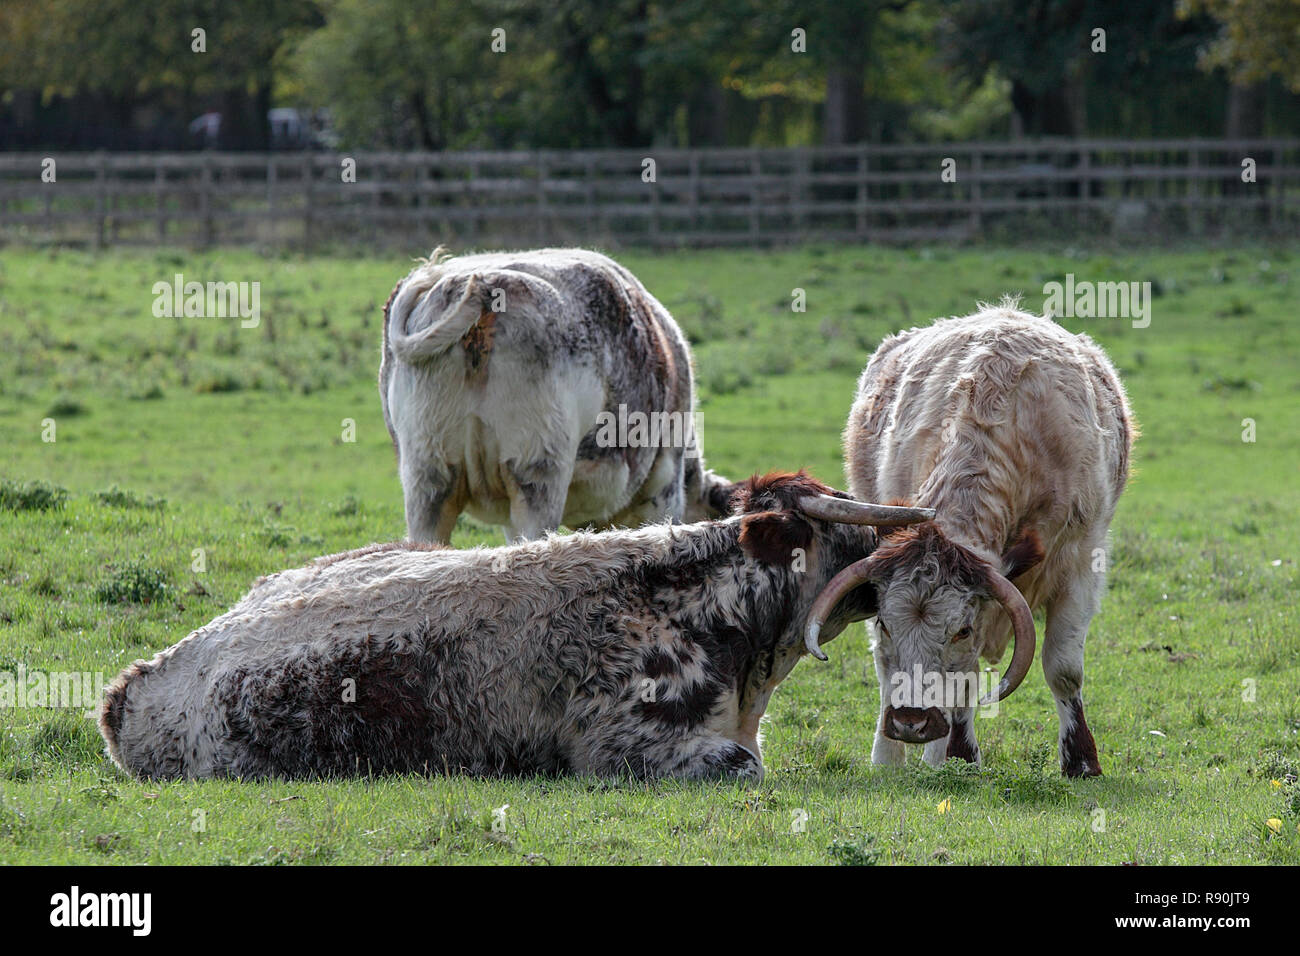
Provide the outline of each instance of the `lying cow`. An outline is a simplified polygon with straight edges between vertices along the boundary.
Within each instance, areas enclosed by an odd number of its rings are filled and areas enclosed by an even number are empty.
[[[437,251],[396,286],[386,306],[379,388],[384,416],[397,453],[409,540],[447,543],[462,509],[485,522],[504,525],[508,541],[533,539],[563,524],[573,527],[635,526],[664,519],[692,521],[725,515],[732,485],[704,468],[694,426],[695,396],[690,352],[684,336],[665,308],[624,268],[603,255],[575,248],[445,258]]]
[[[1102,351],[1085,335],[1072,335],[1049,319],[1026,314],[1006,305],[897,334],[882,343],[863,373],[844,437],[851,492],[871,500],[911,501],[936,509],[937,520],[887,535],[876,552],[854,565],[831,584],[809,627],[809,648],[816,655],[819,614],[858,585],[872,584],[880,609],[873,626],[882,704],[872,756],[875,763],[902,763],[905,743],[926,743],[924,759],[933,765],[951,757],[979,761],[973,723],[978,657],[998,661],[1014,631],[1012,661],[993,698],[1002,700],[1022,682],[1034,656],[1035,632],[1030,608],[1046,607],[1043,670],[1058,707],[1060,764],[1068,777],[1101,774],[1095,743],[1085,719],[1081,693],[1086,632],[1104,591],[1107,535],[1126,478],[1136,428],[1119,377]],[[958,693],[926,696],[939,685]]]
[[[877,543],[873,527],[933,518],[926,509],[889,508],[857,502],[800,473],[753,478],[737,489],[737,515],[723,521],[557,537],[504,548],[457,551],[408,543],[371,546],[263,578],[236,607],[148,662],[135,662],[107,689],[99,723],[113,761],[132,774],[152,778],[339,776],[370,772],[577,773],[655,777],[760,777],[759,720],[773,691],[805,651],[801,637],[810,605],[835,571],[866,556]],[[872,611],[867,591],[843,601],[824,625],[827,638]]]

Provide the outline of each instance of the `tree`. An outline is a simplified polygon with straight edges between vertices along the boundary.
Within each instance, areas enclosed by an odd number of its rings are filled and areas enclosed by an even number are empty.
[[[286,58],[304,98],[313,105],[327,108],[347,143],[368,147],[443,149],[458,143],[476,119],[476,111],[491,100],[490,78],[497,65],[491,62],[491,37],[487,29],[478,29],[465,4],[444,0],[335,0],[324,5],[325,26],[303,37]]]
[[[1300,92],[1300,4],[1294,0],[1179,0],[1179,15],[1185,18],[1204,14],[1213,18],[1219,26],[1219,33],[1205,49],[1201,64],[1210,69],[1221,67],[1227,69],[1236,83],[1244,86],[1262,81],[1273,75],[1278,75],[1291,91]]]
[[[1217,99],[1223,83],[1206,76],[1196,68],[1197,49],[1212,35],[1213,25],[1206,17],[1178,19],[1173,0],[1128,0],[1123,4],[1092,0],[939,0],[944,10],[938,45],[946,63],[973,82],[994,68],[1009,81],[1019,134],[1077,136],[1109,132],[1133,135],[1169,135],[1212,132],[1216,117],[1203,107],[1207,98]]]
[[[312,0],[226,0],[215,14],[211,5],[200,0],[160,0],[146,5],[130,0],[5,0],[0,9],[0,76],[10,88],[37,88],[44,101],[81,95],[101,98],[110,105],[115,123],[128,127],[133,110],[142,102],[165,101],[178,108],[188,108],[196,98],[218,98],[234,127],[245,126],[254,144],[266,147],[269,135],[266,118],[270,102],[276,54],[287,39],[321,22]],[[204,52],[195,51],[195,30],[202,30]]]

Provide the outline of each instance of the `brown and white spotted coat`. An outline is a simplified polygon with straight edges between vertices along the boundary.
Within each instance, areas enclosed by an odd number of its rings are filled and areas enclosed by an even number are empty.
[[[490,253],[447,258],[438,250],[396,286],[386,305],[379,389],[385,420],[397,451],[409,540],[447,542],[460,512],[504,527],[509,541],[536,538],[555,527],[632,527],[658,520],[690,521],[725,515],[732,486],[703,467],[696,436],[687,427],[696,408],[690,350],[670,314],[629,271],[601,254],[579,249],[545,249],[519,253]],[[600,441],[600,414],[619,415],[620,405],[627,416],[673,415],[677,432],[657,444]]]
[[[100,723],[112,760],[134,775],[151,778],[336,776],[384,772],[611,775],[756,778],[761,775],[758,724],[772,693],[804,652],[802,635],[810,603],[837,569],[870,553],[877,541],[874,529],[807,517],[799,501],[831,490],[801,473],[753,478],[736,489],[736,514],[722,521],[559,536],[502,548],[461,551],[405,543],[372,546],[262,578],[234,608],[147,662],[136,662],[106,692]],[[837,608],[826,636],[873,612],[868,588]]]
[[[1014,583],[1031,607],[1047,610],[1042,659],[1046,680],[1058,704],[1062,772],[1072,776],[1100,774],[1096,746],[1085,720],[1081,694],[1085,635],[1104,590],[1108,530],[1126,480],[1136,428],[1119,377],[1101,349],[1085,335],[1073,335],[1049,319],[1024,313],[1008,303],[900,333],[883,341],[862,374],[844,437],[850,491],[872,501],[905,501],[937,509],[936,521],[888,534],[871,560],[880,613],[872,625],[882,702],[873,755],[875,763],[902,763],[905,743],[926,742],[925,760],[938,764],[949,756],[979,760],[971,707],[899,707],[886,697],[906,673],[977,673],[979,655],[996,662],[1008,643],[1011,622],[990,597],[985,569],[994,568]]]

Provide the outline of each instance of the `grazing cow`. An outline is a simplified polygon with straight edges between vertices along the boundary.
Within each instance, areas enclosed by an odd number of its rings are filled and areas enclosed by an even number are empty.
[[[1086,632],[1104,591],[1107,533],[1120,495],[1125,486],[1136,427],[1119,378],[1101,349],[1085,335],[1072,335],[1049,319],[1019,312],[1014,301],[891,336],[876,350],[860,380],[844,437],[851,492],[871,500],[916,502],[937,510],[937,519],[883,537],[878,551],[845,571],[828,589],[823,605],[863,583],[874,585],[880,606],[873,627],[881,709],[872,755],[874,763],[902,763],[905,743],[926,743],[924,758],[933,765],[953,756],[979,762],[973,722],[978,657],[998,661],[1013,630],[1016,644],[1008,670],[989,703],[1007,697],[1023,679],[1033,658],[1035,637],[1031,608],[1046,607],[1043,670],[1058,709],[1061,769],[1068,776],[1100,775],[1096,746],[1085,720],[1081,692]],[[809,649],[816,651],[818,608],[809,626]]]
[[[704,468],[695,431],[693,374],[688,343],[667,311],[630,272],[603,255],[574,248],[447,258],[440,248],[396,286],[386,305],[379,388],[385,420],[397,451],[409,540],[447,543],[460,511],[505,527],[508,541],[533,539],[562,524],[572,527],[635,526],[664,519],[693,521],[725,515],[732,485]]]
[[[411,543],[376,545],[263,578],[236,607],[154,658],[130,665],[106,691],[99,723],[113,761],[130,773],[149,778],[340,776],[367,772],[576,773],[654,777],[760,777],[759,720],[775,688],[805,651],[801,637],[809,607],[836,570],[867,555],[878,540],[873,525],[928,520],[932,510],[864,505],[800,473],[755,477],[737,488],[737,514],[722,521],[559,536],[503,548],[459,551]],[[828,637],[873,609],[851,597],[828,619]]]

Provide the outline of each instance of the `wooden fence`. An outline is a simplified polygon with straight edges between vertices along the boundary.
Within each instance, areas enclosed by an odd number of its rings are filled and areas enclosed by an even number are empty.
[[[802,241],[894,241],[1034,237],[1082,232],[1151,237],[1193,234],[1300,234],[1300,140],[1100,140],[782,149],[678,149],[430,153],[134,153],[0,154],[0,241],[207,245],[221,243],[306,244],[349,242],[392,245],[592,243],[669,245],[768,244]]]

